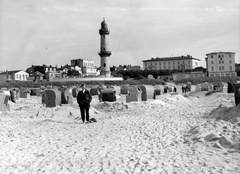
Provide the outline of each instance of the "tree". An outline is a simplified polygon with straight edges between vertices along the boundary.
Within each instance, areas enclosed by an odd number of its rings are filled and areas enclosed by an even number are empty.
[[[240,71],[237,71],[237,76],[240,76]]]
[[[74,70],[69,70],[67,73],[68,76],[79,76],[80,75],[79,71],[72,69]]]
[[[111,68],[110,66],[110,71],[112,72],[116,70],[116,66],[112,66]]]

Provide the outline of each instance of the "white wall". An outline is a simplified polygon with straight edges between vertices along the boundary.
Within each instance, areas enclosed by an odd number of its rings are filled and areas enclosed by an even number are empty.
[[[234,53],[230,53],[218,52],[220,53],[208,54],[207,57],[207,65],[208,63],[207,71],[209,72],[209,76],[213,76],[211,77],[218,76],[235,76],[232,74],[236,74],[235,71],[235,55]]]
[[[159,69],[163,70],[167,69],[165,70],[171,69],[169,70],[178,69],[182,69],[183,65],[185,68],[186,69],[194,69],[196,67],[201,66],[200,61],[194,59],[178,60],[161,61],[156,59],[156,61],[147,62],[143,62],[143,65],[144,69],[148,68],[149,66],[152,67],[154,68],[152,69],[161,70]]]
[[[23,71],[18,71],[20,72],[15,73],[14,78],[15,80],[20,81],[27,81],[27,79],[29,76],[29,74]]]

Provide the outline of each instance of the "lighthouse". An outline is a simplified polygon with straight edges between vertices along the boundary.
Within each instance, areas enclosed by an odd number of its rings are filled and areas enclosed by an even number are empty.
[[[110,63],[109,58],[111,54],[111,51],[109,51],[109,38],[110,30],[109,32],[107,24],[104,18],[103,21],[101,23],[101,29],[99,29],[100,39],[100,50],[99,55],[101,58],[101,75],[106,77],[110,77],[111,76],[110,67]]]

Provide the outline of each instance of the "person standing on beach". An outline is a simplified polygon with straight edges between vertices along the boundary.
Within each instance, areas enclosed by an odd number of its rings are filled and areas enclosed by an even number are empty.
[[[10,93],[11,101],[15,103],[16,103],[16,101],[17,93],[15,89],[11,90],[10,89]]]
[[[90,104],[92,100],[92,97],[90,93],[86,88],[86,85],[84,84],[81,85],[82,90],[78,92],[77,99],[78,104],[79,104],[81,116],[83,123],[85,123],[85,113],[86,115],[86,123],[89,123],[89,112]]]
[[[174,85],[174,92],[177,92],[177,89]]]

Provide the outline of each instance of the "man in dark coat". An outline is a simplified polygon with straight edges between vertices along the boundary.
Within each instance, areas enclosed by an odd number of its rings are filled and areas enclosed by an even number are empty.
[[[86,114],[86,123],[89,123],[89,114],[90,102],[92,101],[92,97],[90,93],[86,88],[86,85],[84,84],[81,85],[82,90],[78,92],[77,98],[77,102],[78,102],[80,108],[81,116],[83,123],[85,123],[85,112]]]

